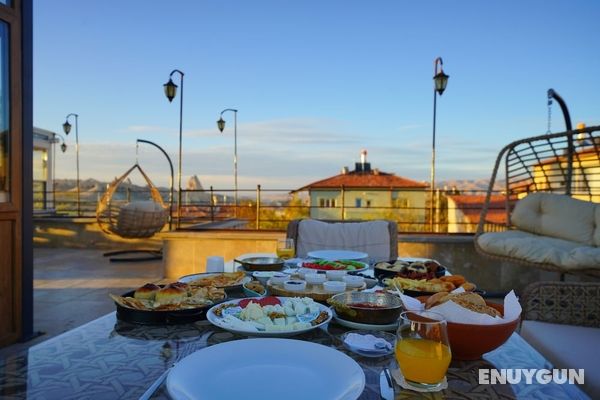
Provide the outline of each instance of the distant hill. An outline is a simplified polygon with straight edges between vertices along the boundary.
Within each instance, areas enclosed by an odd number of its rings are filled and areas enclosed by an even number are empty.
[[[436,183],[436,187],[441,188],[445,187],[450,191],[454,186],[459,190],[464,192],[475,191],[487,191],[489,184],[489,179],[468,180],[462,179],[457,179],[455,180],[451,180],[441,181]],[[494,186],[494,190],[500,191],[504,189],[504,181],[496,181]]]

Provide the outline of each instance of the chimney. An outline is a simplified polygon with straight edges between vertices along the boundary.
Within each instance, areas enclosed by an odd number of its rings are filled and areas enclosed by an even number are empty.
[[[367,151],[366,149],[362,149],[360,155],[360,161],[362,165],[366,164],[367,160]]]
[[[345,166],[344,166],[341,171],[341,174],[345,175],[349,173],[349,167]]]
[[[378,168],[374,168],[376,169],[373,169],[373,173],[374,175],[378,175],[380,174],[380,170]]]

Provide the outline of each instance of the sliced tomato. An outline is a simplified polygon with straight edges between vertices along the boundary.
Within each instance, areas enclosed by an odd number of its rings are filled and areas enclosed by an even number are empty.
[[[280,305],[281,301],[276,297],[272,296],[268,296],[266,297],[260,298],[256,298],[242,299],[238,304],[241,308],[245,308],[249,303],[253,302],[263,307],[267,305]]]

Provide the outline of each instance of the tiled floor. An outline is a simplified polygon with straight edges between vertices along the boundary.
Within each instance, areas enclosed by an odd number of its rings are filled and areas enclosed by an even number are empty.
[[[112,263],[103,256],[104,251],[75,249],[35,248],[34,253],[34,330],[43,334],[25,343],[20,343],[0,350],[0,356],[33,345],[88,322],[115,310],[114,304],[107,294],[111,293],[120,294],[149,282],[160,282],[163,277],[162,260],[140,262]]]

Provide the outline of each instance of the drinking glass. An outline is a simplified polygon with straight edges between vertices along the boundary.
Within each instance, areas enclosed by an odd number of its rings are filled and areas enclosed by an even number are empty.
[[[276,253],[278,257],[284,259],[288,259],[294,257],[295,251],[294,240],[290,238],[284,239],[278,239],[277,244]]]
[[[411,311],[400,314],[400,323],[397,333],[397,340],[395,350],[396,359],[407,384],[418,389],[435,391],[440,388],[451,360],[451,354],[447,331],[447,324],[442,315],[428,311]]]
[[[211,257],[207,257],[206,268],[206,272],[223,272],[224,270],[224,258],[220,256],[209,256]]]

